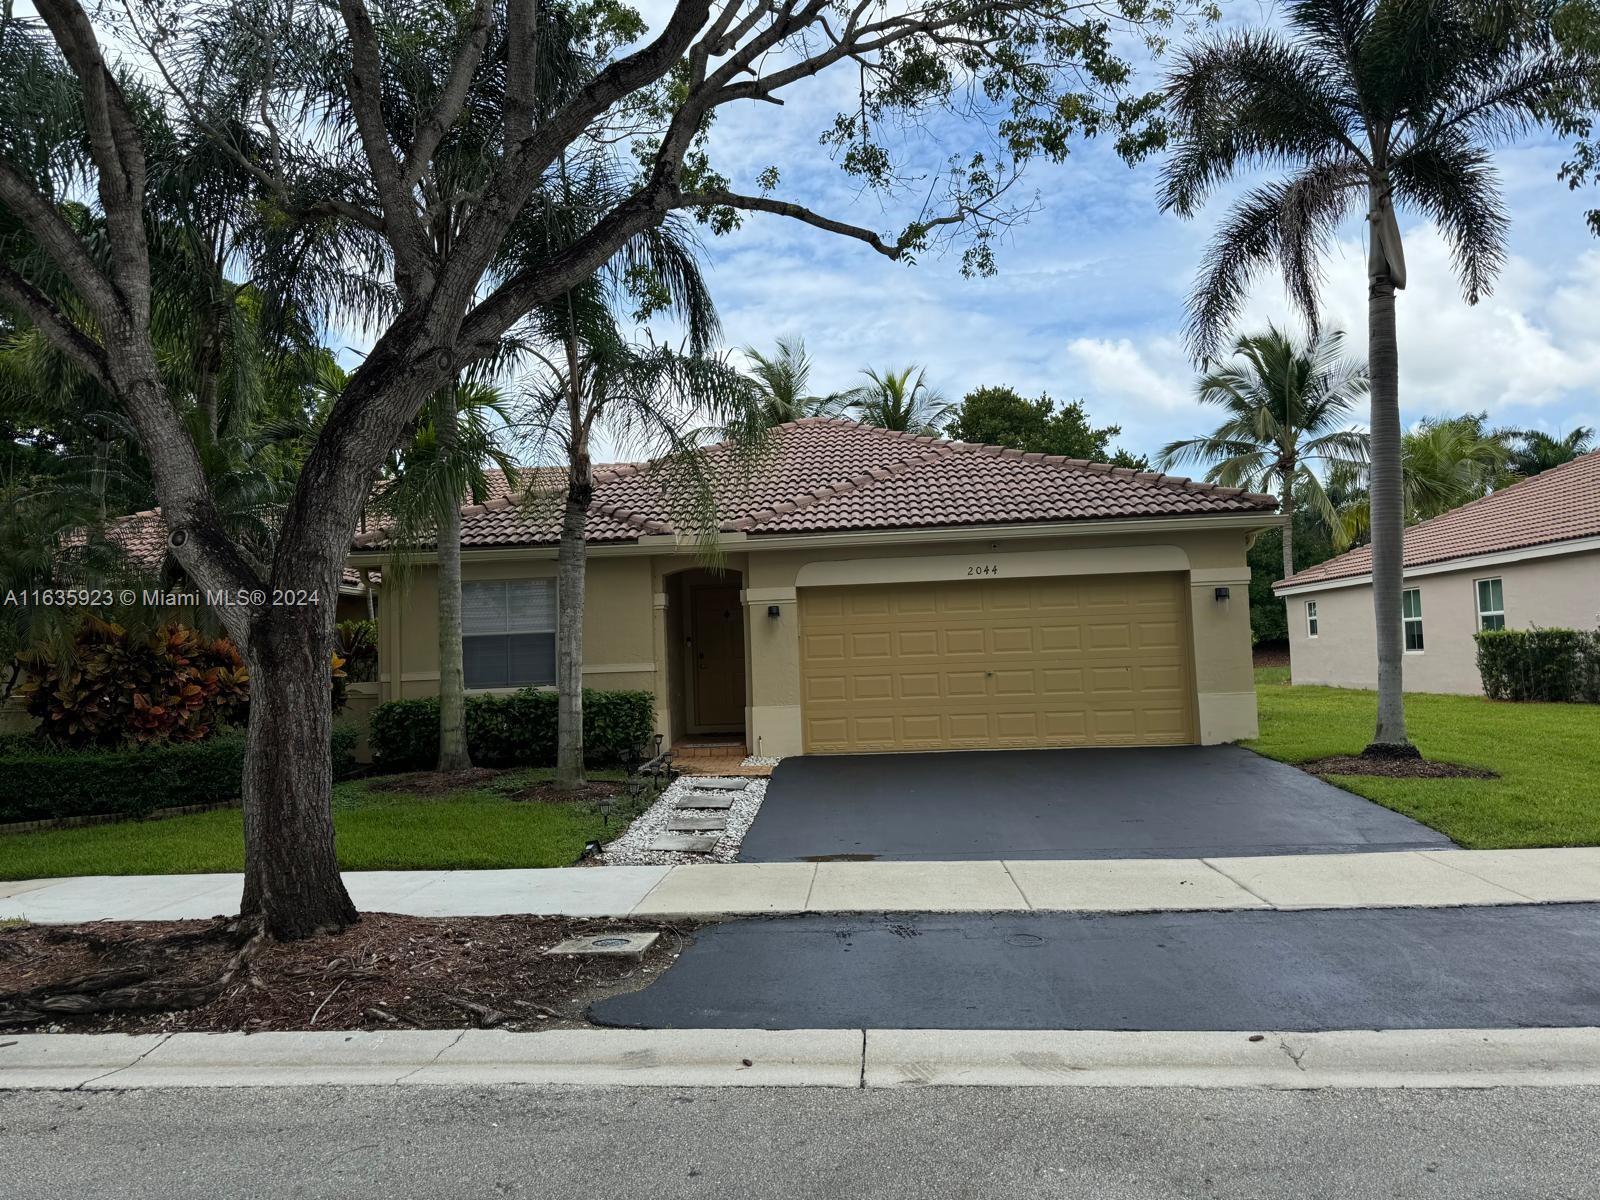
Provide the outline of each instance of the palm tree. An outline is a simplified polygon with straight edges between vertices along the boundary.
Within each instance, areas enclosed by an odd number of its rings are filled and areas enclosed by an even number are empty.
[[[1571,461],[1595,449],[1595,429],[1579,425],[1564,436],[1555,436],[1536,430],[1518,431],[1512,435],[1515,442],[1507,465],[1510,472],[1521,478],[1526,478]]]
[[[1163,470],[1189,462],[1208,464],[1207,480],[1224,486],[1278,494],[1286,521],[1282,540],[1284,578],[1294,573],[1292,522],[1297,493],[1309,500],[1320,520],[1338,533],[1340,522],[1313,462],[1361,462],[1367,458],[1367,436],[1347,426],[1350,411],[1369,391],[1365,366],[1343,356],[1343,335],[1335,330],[1301,343],[1270,325],[1266,332],[1238,338],[1232,361],[1201,377],[1196,399],[1222,409],[1226,418],[1210,435],[1171,442],[1161,450],[1157,463]]]
[[[808,386],[812,363],[801,338],[785,339],[779,338],[775,354],[767,355],[748,345],[740,351],[750,362],[749,374],[758,389],[768,422],[775,425],[805,417],[833,415],[843,402],[839,393],[820,396],[809,393]]]
[[[586,597],[587,519],[593,496],[591,441],[596,428],[607,428],[618,443],[660,459],[677,478],[673,492],[684,507],[681,528],[715,532],[713,493],[701,452],[709,424],[725,427],[740,447],[767,425],[750,381],[709,352],[721,325],[697,261],[698,243],[690,226],[675,216],[640,233],[584,283],[532,312],[521,330],[521,348],[543,367],[526,390],[536,442],[556,441],[566,470],[558,553],[556,650],[558,701],[556,788],[571,789],[584,783],[583,698],[583,625]],[[540,261],[583,235],[634,185],[631,176],[607,150],[599,149],[578,162],[561,161],[544,206],[530,205],[518,238],[530,261]],[[687,331],[685,351],[631,343],[620,329],[623,315],[638,321],[663,310],[677,318]]]
[[[1192,218],[1212,191],[1240,171],[1263,168],[1288,174],[1250,189],[1233,207],[1213,240],[1189,304],[1188,342],[1201,362],[1218,351],[1261,268],[1277,264],[1292,300],[1314,326],[1319,305],[1320,257],[1343,220],[1353,212],[1363,212],[1368,224],[1368,299],[1374,602],[1378,661],[1378,714],[1370,754],[1416,755],[1406,733],[1401,674],[1402,500],[1395,292],[1406,285],[1406,271],[1396,209],[1406,204],[1444,229],[1468,303],[1486,295],[1505,256],[1508,222],[1491,159],[1492,148],[1528,128],[1554,120],[1568,96],[1594,83],[1597,61],[1587,52],[1558,47],[1549,6],[1476,0],[1291,0],[1284,8],[1285,30],[1245,30],[1203,38],[1182,53],[1167,85],[1174,151],[1163,169],[1161,208]]]
[[[958,408],[925,383],[925,369],[911,365],[899,372],[887,371],[880,373],[871,367],[863,371],[869,382],[847,393],[849,406],[857,411],[863,423],[887,429],[924,436],[936,436]]]
[[[416,422],[410,443],[391,458],[388,481],[382,485],[376,506],[391,523],[390,543],[395,547],[393,568],[386,570],[385,581],[405,576],[408,554],[419,542],[432,541],[437,555],[436,587],[440,686],[439,753],[435,769],[441,773],[458,773],[472,769],[466,737],[462,627],[461,508],[464,499],[479,504],[489,495],[488,469],[499,468],[515,488],[518,469],[499,441],[499,430],[512,418],[506,398],[496,387],[470,377],[432,396]]]

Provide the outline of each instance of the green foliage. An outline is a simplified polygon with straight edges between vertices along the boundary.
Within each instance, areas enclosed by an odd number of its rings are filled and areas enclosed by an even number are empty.
[[[201,741],[215,730],[242,717],[248,697],[248,670],[232,643],[222,638],[208,638],[181,624],[164,624],[145,636],[91,616],[81,622],[69,653],[55,653],[41,648],[19,656],[25,675],[19,690],[44,737],[72,747]]]
[[[896,372],[869,368],[862,371],[869,381],[844,395],[848,407],[856,410],[861,423],[920,436],[938,436],[956,408],[925,381],[926,369],[913,365]]]
[[[1475,635],[1478,666],[1486,695],[1495,700],[1600,703],[1600,632],[1557,628],[1541,629],[1522,630],[1505,629],[1481,631]]]
[[[1271,584],[1283,578],[1282,535],[1279,529],[1274,528],[1262,532],[1246,556],[1251,573],[1249,591],[1252,642],[1256,644],[1285,641],[1288,637],[1286,602],[1274,595]],[[1295,571],[1299,571],[1327,560],[1336,552],[1327,528],[1309,509],[1297,509],[1294,515],[1293,550]]]
[[[1082,400],[1069,402],[1058,408],[1046,393],[1035,399],[1025,398],[1009,386],[982,386],[967,393],[944,432],[947,436],[967,442],[1007,446],[1028,452],[1063,456],[1143,470],[1149,468],[1146,459],[1112,447],[1110,442],[1121,433],[1121,426],[1093,427]]]
[[[335,726],[331,734],[332,775],[335,780],[340,780],[352,778],[360,773],[362,768],[355,758],[354,752],[361,733],[355,726]]]
[[[474,763],[482,766],[549,765],[556,761],[557,695],[553,690],[528,688],[506,695],[469,696],[466,703],[466,726],[469,752]],[[387,771],[430,769],[438,757],[439,704],[434,697],[385,702],[375,709],[370,722],[369,741],[376,769]],[[592,763],[617,762],[627,748],[649,739],[654,729],[653,696],[643,691],[602,691],[585,689],[583,699],[585,758]]]
[[[378,625],[375,619],[341,621],[336,627],[337,653],[344,661],[343,669],[348,683],[371,682],[377,679],[378,655]]]
[[[135,749],[73,750],[41,743],[0,749],[0,823],[94,815],[142,816],[158,808],[225,802],[239,798],[244,756],[244,739],[232,734],[190,744],[165,743]]]

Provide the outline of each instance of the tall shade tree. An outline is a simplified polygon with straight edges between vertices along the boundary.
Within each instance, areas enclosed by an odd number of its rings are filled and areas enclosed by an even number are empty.
[[[1164,470],[1192,462],[1207,465],[1206,480],[1225,486],[1278,495],[1282,514],[1289,519],[1282,529],[1283,577],[1294,574],[1293,521],[1297,495],[1304,498],[1331,528],[1338,528],[1339,517],[1323,485],[1321,469],[1332,463],[1364,463],[1368,453],[1368,436],[1349,427],[1351,412],[1369,391],[1366,367],[1343,354],[1343,335],[1335,330],[1301,342],[1271,326],[1263,333],[1239,337],[1230,360],[1204,375],[1197,386],[1198,401],[1223,410],[1224,421],[1209,435],[1167,443],[1157,461]]]
[[[848,392],[847,405],[855,410],[863,423],[886,429],[926,436],[937,436],[957,409],[925,381],[925,368],[912,365],[897,372],[867,368],[863,372],[868,382]]]
[[[254,598],[313,592],[332,597],[371,481],[430,396],[477,364],[504,354],[506,338],[530,312],[573,289],[628,244],[680,211],[725,232],[751,213],[788,220],[896,262],[951,242],[969,275],[995,270],[993,233],[1018,214],[1015,181],[1032,159],[1063,161],[1083,136],[1108,136],[1130,161],[1158,147],[1165,133],[1157,98],[1135,91],[1122,48],[1161,38],[1176,10],[1138,0],[915,0],[879,5],[827,0],[674,0],[653,30],[625,5],[491,0],[422,5],[396,0],[223,0],[205,5],[129,0],[112,11],[75,0],[34,0],[39,20],[8,15],[0,36],[26,40],[46,66],[0,90],[0,306],[38,330],[103,387],[135,429],[182,567],[199,586],[241,598],[221,615],[251,667],[252,695],[244,777],[245,885],[240,908],[279,938],[304,937],[357,919],[334,855],[326,672],[334,648],[333,607],[260,604]],[[282,515],[270,563],[252,563],[226,534],[194,440],[170,396],[152,340],[151,159],[137,111],[147,104],[224,151],[248,179],[265,225],[343,254],[328,278],[375,280],[383,302],[365,313],[372,348],[330,408]],[[635,169],[624,194],[574,242],[526,260],[515,253],[518,231],[571,157],[596,144],[622,147]],[[738,180],[723,174],[709,132],[720,109],[762,104],[768,120],[805,121],[804,107],[782,103],[796,89],[833,74],[851,77],[846,110],[814,127],[771,138],[776,160]],[[820,136],[887,230],[809,206],[783,181],[808,175],[804,149]],[[487,121],[497,129],[465,191],[442,193],[429,183],[428,166]],[[946,159],[930,176],[905,130],[937,115]],[[61,216],[70,196],[89,197],[107,233],[91,244]],[[99,30],[138,50],[128,76],[151,80],[148,96],[134,97]],[[253,259],[258,268],[294,278],[308,259],[285,252]],[[73,137],[38,117],[64,92],[73,116]],[[450,211],[450,237],[434,236],[441,208]],[[19,254],[18,230],[38,252]]]
[[[1414,756],[1405,725],[1402,679],[1402,494],[1395,294],[1407,281],[1397,210],[1405,206],[1441,227],[1451,247],[1463,293],[1470,304],[1487,293],[1506,254],[1507,219],[1491,157],[1492,149],[1552,117],[1596,78],[1596,61],[1584,50],[1563,51],[1551,22],[1558,4],[1510,0],[1295,0],[1285,5],[1283,30],[1247,30],[1200,39],[1182,52],[1166,86],[1175,146],[1162,171],[1161,207],[1187,218],[1195,216],[1214,189],[1241,171],[1263,169],[1281,176],[1251,188],[1233,205],[1211,244],[1189,303],[1188,344],[1198,360],[1211,358],[1225,341],[1255,278],[1276,264],[1294,303],[1314,326],[1318,309],[1322,257],[1344,219],[1362,212],[1368,225],[1368,362],[1370,377],[1373,586],[1378,662],[1378,713],[1370,754]]]
[[[806,417],[832,415],[838,411],[842,402],[841,394],[817,395],[809,391],[812,363],[802,338],[778,338],[775,351],[769,354],[748,345],[740,351],[748,361],[748,373],[758,389],[766,420],[773,425]]]

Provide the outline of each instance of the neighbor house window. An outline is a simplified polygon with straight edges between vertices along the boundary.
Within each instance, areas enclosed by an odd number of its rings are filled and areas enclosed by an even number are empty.
[[[1478,620],[1480,630],[1499,630],[1505,628],[1502,580],[1497,578],[1478,580],[1476,584]]]
[[[555,639],[556,593],[554,581],[546,579],[463,583],[462,629],[465,686],[476,689],[506,688],[555,683]]]
[[[1402,610],[1404,634],[1404,644],[1406,652],[1422,652],[1424,647],[1423,621],[1420,589],[1404,589],[1402,596]]]
[[[1307,601],[1305,605],[1307,636],[1311,638],[1317,637],[1319,632],[1318,611],[1318,605],[1316,601]]]

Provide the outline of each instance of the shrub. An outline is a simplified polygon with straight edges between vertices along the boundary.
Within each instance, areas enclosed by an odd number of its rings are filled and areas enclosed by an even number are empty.
[[[196,743],[170,743],[123,749],[72,749],[40,743],[35,749],[14,749],[0,757],[0,823],[94,815],[146,816],[152,809],[233,801],[240,796],[245,741],[239,734],[227,734]]]
[[[147,635],[134,634],[121,626],[90,616],[78,626],[71,654],[55,656],[42,649],[18,656],[26,676],[19,689],[43,736],[72,747],[200,741],[222,725],[242,719],[248,696],[248,670],[233,644],[224,638],[209,638],[182,624],[166,623]]]
[[[157,809],[233,802],[240,799],[245,748],[243,733],[231,731],[200,742],[155,744],[143,747],[71,749],[39,739],[12,739],[0,746],[0,824],[83,816],[142,817]],[[350,726],[333,730],[331,749],[335,779],[345,778],[359,770],[352,754],[359,732]]]
[[[1495,700],[1600,703],[1600,632],[1536,628],[1525,630],[1504,629],[1478,632],[1475,636],[1478,666],[1486,695]]]
[[[338,653],[344,660],[344,671],[349,683],[374,682],[378,675],[378,625],[374,619],[341,621],[336,628]]]
[[[554,690],[525,689],[503,696],[472,696],[466,702],[466,728],[469,751],[475,763],[482,766],[553,765],[556,756],[557,696]],[[370,718],[369,740],[375,767],[384,771],[430,770],[437,761],[439,709],[436,697],[385,702],[377,707]],[[653,696],[643,691],[586,691],[583,696],[585,759],[593,764],[617,762],[628,748],[648,739],[653,730]]]

